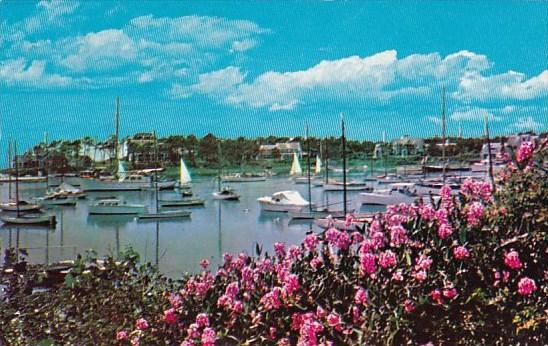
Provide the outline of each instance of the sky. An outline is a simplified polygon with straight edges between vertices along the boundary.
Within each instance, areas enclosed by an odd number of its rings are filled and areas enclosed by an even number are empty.
[[[306,122],[314,136],[339,135],[340,113],[345,115],[348,137],[361,140],[380,140],[384,132],[389,139],[407,135],[424,137],[441,134],[442,88],[446,90],[447,131],[455,136],[461,127],[465,137],[481,136],[486,115],[492,134],[507,134],[530,130],[546,132],[548,120],[548,1],[252,1],[70,0],[0,0],[0,152],[4,152],[8,138],[17,139],[23,149],[40,141],[47,131],[49,139],[73,139],[88,135],[101,141],[114,132],[115,97],[121,98],[121,132],[123,136],[142,131],[157,131],[160,135],[179,134],[202,136],[211,132],[220,137],[291,136],[301,136]]]

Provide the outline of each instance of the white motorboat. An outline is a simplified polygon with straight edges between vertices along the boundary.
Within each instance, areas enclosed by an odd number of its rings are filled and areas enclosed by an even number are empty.
[[[308,207],[310,203],[303,198],[298,191],[283,191],[274,193],[272,196],[266,196],[258,198],[258,201],[263,211],[285,212],[294,211],[299,211],[306,207]]]
[[[259,182],[266,181],[266,177],[264,174],[244,173],[236,173],[234,174],[221,176],[221,181],[224,182],[240,183],[247,182]]]
[[[129,204],[124,201],[120,199],[112,198],[106,199],[101,199],[94,202],[89,208],[89,214],[116,215],[123,215],[142,214],[147,212],[147,208],[143,205],[139,204]]]
[[[239,200],[240,196],[235,190],[229,187],[225,187],[218,191],[212,193],[214,199],[223,200]]]
[[[20,201],[13,201],[2,203],[0,203],[0,208],[2,211],[17,212],[17,211],[22,212],[30,212],[39,211],[42,207],[41,205],[37,204],[30,203],[26,201],[22,200],[18,200]]]
[[[360,193],[359,200],[360,204],[373,205],[394,205],[402,203],[410,204],[414,202],[416,198],[420,197],[413,189],[416,184],[408,183],[393,183],[389,189],[379,189],[368,192]]]
[[[363,182],[359,182],[351,181],[346,183],[346,191],[362,191],[370,189],[370,187],[368,187],[367,183]],[[342,191],[345,189],[345,185],[343,182],[335,181],[329,181],[328,183],[323,185],[324,192],[325,191]]]
[[[61,205],[68,206],[75,206],[77,203],[77,198],[69,195],[59,194],[51,194],[43,197],[39,197],[34,199],[36,202],[42,205],[47,206]]]
[[[85,198],[86,197],[86,193],[85,193],[80,189],[73,186],[67,183],[63,183],[56,188],[52,190],[48,191],[47,195],[60,195],[72,197],[79,199]]]
[[[24,214],[26,215],[12,216],[4,215],[0,215],[0,219],[3,223],[7,224],[22,225],[44,225],[55,226],[56,222],[55,216],[44,214]]]

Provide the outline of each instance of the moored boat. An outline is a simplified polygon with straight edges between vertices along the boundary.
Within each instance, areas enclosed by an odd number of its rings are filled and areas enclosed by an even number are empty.
[[[4,215],[0,215],[0,219],[3,223],[7,224],[22,225],[44,225],[55,226],[56,222],[55,216],[44,214],[26,214],[24,215],[12,216]]]
[[[274,193],[272,196],[267,196],[261,197],[257,199],[263,211],[285,212],[294,211],[299,211],[306,207],[310,206],[310,202],[305,200],[298,191],[282,191]]]
[[[225,187],[218,191],[212,193],[214,199],[223,200],[239,200],[240,196],[235,190],[229,187]]]
[[[346,191],[362,191],[370,189],[370,187],[364,182],[356,182],[351,181],[346,183],[346,187],[345,189],[345,184],[343,182],[335,181],[329,181],[329,182],[323,185],[324,192],[325,191],[342,191],[346,189]]]
[[[19,201],[14,201],[2,203],[0,203],[0,210],[5,211],[14,212],[18,211],[23,212],[30,212],[39,211],[42,207],[42,206],[38,204],[30,203],[24,200],[17,200]]]
[[[187,206],[204,206],[205,204],[205,200],[200,198],[181,198],[183,199],[165,200],[160,200],[158,201],[158,205],[163,208],[169,208]]]
[[[116,215],[127,215],[147,213],[147,209],[144,205],[138,204],[129,204],[124,201],[120,199],[112,198],[106,199],[99,199],[89,206],[89,214]]]
[[[234,173],[236,174],[225,175],[221,176],[221,181],[224,182],[240,183],[249,182],[259,182],[266,181],[266,177],[264,174],[252,173]]]
[[[161,211],[153,213],[148,213],[138,214],[137,217],[140,220],[160,220],[171,219],[188,218],[192,215],[190,211],[182,210],[170,210],[168,211]]]

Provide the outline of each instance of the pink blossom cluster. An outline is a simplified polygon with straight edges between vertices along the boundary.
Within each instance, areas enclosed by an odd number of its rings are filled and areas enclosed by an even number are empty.
[[[520,269],[522,266],[522,264],[519,257],[519,253],[515,250],[511,250],[510,252],[505,253],[504,258],[504,262],[506,266],[512,269]]]
[[[466,216],[468,224],[474,227],[479,225],[483,216],[484,208],[483,204],[477,201],[474,201],[466,206]]]
[[[484,181],[476,180],[468,178],[461,184],[461,192],[467,197],[471,199],[478,199],[486,202],[491,200],[492,192],[491,186],[488,182]]]
[[[462,260],[467,258],[471,255],[470,254],[468,250],[465,246],[459,246],[455,248],[454,247],[453,253],[454,257],[459,260]]]
[[[526,277],[522,277],[518,283],[518,293],[521,295],[525,296],[529,296],[534,293],[537,289],[537,287],[534,280],[530,278]]]
[[[517,152],[516,160],[520,163],[529,163],[533,156],[534,149],[535,149],[534,143],[526,141],[525,141],[520,144],[520,145]]]

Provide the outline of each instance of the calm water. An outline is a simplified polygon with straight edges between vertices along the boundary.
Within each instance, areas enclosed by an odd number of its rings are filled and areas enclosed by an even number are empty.
[[[307,184],[295,184],[286,177],[276,177],[263,182],[230,184],[241,194],[240,202],[212,200],[211,193],[218,188],[215,178],[196,179],[193,183],[193,192],[206,200],[206,206],[190,208],[192,215],[190,219],[139,222],[132,216],[114,216],[88,215],[88,204],[95,198],[102,196],[121,196],[129,203],[141,203],[149,206],[149,210],[154,211],[154,191],[118,192],[90,192],[87,199],[79,200],[76,207],[58,207],[47,209],[48,213],[57,215],[57,225],[54,230],[41,227],[20,227],[3,225],[0,229],[0,248],[15,247],[28,248],[31,263],[41,263],[73,258],[76,253],[82,253],[88,249],[94,249],[99,255],[116,254],[130,245],[141,254],[141,259],[158,263],[160,270],[173,277],[187,271],[193,272],[199,269],[198,262],[204,258],[209,259],[215,267],[224,252],[238,253],[242,250],[254,255],[255,243],[261,244],[265,250],[272,252],[272,244],[280,241],[289,244],[298,244],[309,230],[320,231],[311,221],[290,222],[287,214],[261,212],[256,198],[284,190],[298,190],[307,199]],[[312,199],[317,205],[342,202],[342,192],[323,192],[322,188],[312,187]],[[44,184],[21,184],[21,196],[25,198],[44,195]],[[160,191],[160,198],[168,199],[178,197],[175,191]],[[1,187],[1,200],[5,201],[8,197],[8,185],[4,183]],[[356,196],[356,192],[348,192],[349,199]]]

